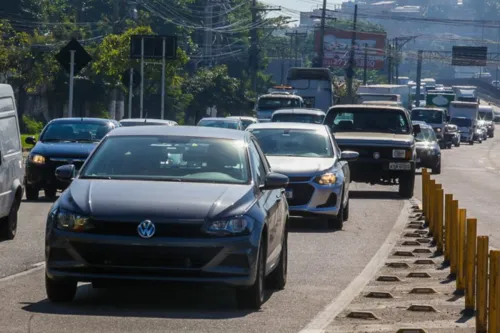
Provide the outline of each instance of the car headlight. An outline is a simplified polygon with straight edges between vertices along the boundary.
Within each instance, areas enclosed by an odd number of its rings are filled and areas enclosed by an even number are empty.
[[[439,133],[441,132],[441,128],[436,128],[435,131]]]
[[[335,184],[337,180],[337,176],[333,173],[325,173],[325,174],[318,176],[314,179],[315,182],[321,185],[330,185]]]
[[[32,154],[34,155],[30,155],[29,158],[30,161],[36,164],[45,164],[45,157],[37,154]]]
[[[227,236],[248,234],[252,232],[254,227],[254,222],[251,218],[244,216],[235,217],[221,220],[211,221],[207,222],[203,228],[206,233],[217,236]]]
[[[61,229],[75,231],[85,231],[90,229],[93,227],[90,221],[89,217],[80,215],[75,213],[63,210],[59,210],[56,215],[57,225],[58,228]]]

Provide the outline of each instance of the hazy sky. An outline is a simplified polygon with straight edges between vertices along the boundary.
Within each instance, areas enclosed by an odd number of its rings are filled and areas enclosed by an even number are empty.
[[[322,0],[260,0],[260,2],[273,6],[280,6],[297,11],[309,11],[316,8],[321,7],[323,2]],[[327,6],[334,4],[342,3],[342,0],[327,0]],[[283,11],[282,15],[291,16],[296,16],[288,11]],[[296,14],[297,19],[299,14]],[[275,12],[278,13],[280,12]]]

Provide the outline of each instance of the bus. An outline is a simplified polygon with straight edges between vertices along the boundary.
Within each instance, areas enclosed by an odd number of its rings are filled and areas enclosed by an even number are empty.
[[[334,90],[332,76],[328,68],[307,68],[293,67],[288,70],[287,77],[287,85],[293,88],[296,94],[302,97],[306,108],[315,108],[320,109],[326,112],[334,103]]]

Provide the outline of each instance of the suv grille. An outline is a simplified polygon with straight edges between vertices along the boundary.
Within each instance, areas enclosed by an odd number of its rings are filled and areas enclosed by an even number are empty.
[[[392,159],[392,152],[394,148],[390,147],[379,147],[359,146],[340,146],[341,150],[346,150],[355,151],[359,153],[359,157],[362,158],[369,158],[373,159],[373,154],[376,152],[380,153],[380,159]]]
[[[201,231],[204,222],[196,223],[185,223],[179,222],[177,223],[155,223],[156,231],[154,237],[165,237],[188,238],[206,238],[211,236]],[[99,220],[92,220],[93,228],[88,231],[88,233],[104,235],[129,236],[134,236],[139,237],[137,230],[137,227],[141,221],[134,222],[107,221]]]

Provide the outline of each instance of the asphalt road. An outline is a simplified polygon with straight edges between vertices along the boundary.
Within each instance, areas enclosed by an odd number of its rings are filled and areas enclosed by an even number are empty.
[[[404,204],[393,188],[354,184],[355,191],[351,193],[350,221],[346,223],[343,231],[327,233],[321,223],[317,224],[307,221],[294,222],[289,239],[289,279],[286,289],[272,294],[259,312],[244,312],[236,309],[232,291],[207,287],[203,288],[173,287],[163,289],[141,288],[114,290],[93,290],[88,285],[80,286],[74,303],[63,305],[54,305],[48,302],[45,295],[43,268],[6,279],[5,277],[25,271],[43,259],[44,220],[51,202],[23,202],[21,206],[18,235],[15,240],[0,244],[0,332],[14,333],[63,332],[81,333],[96,332],[236,332],[240,333],[253,332],[298,332],[341,292],[362,270],[383,243],[399,215]]]

